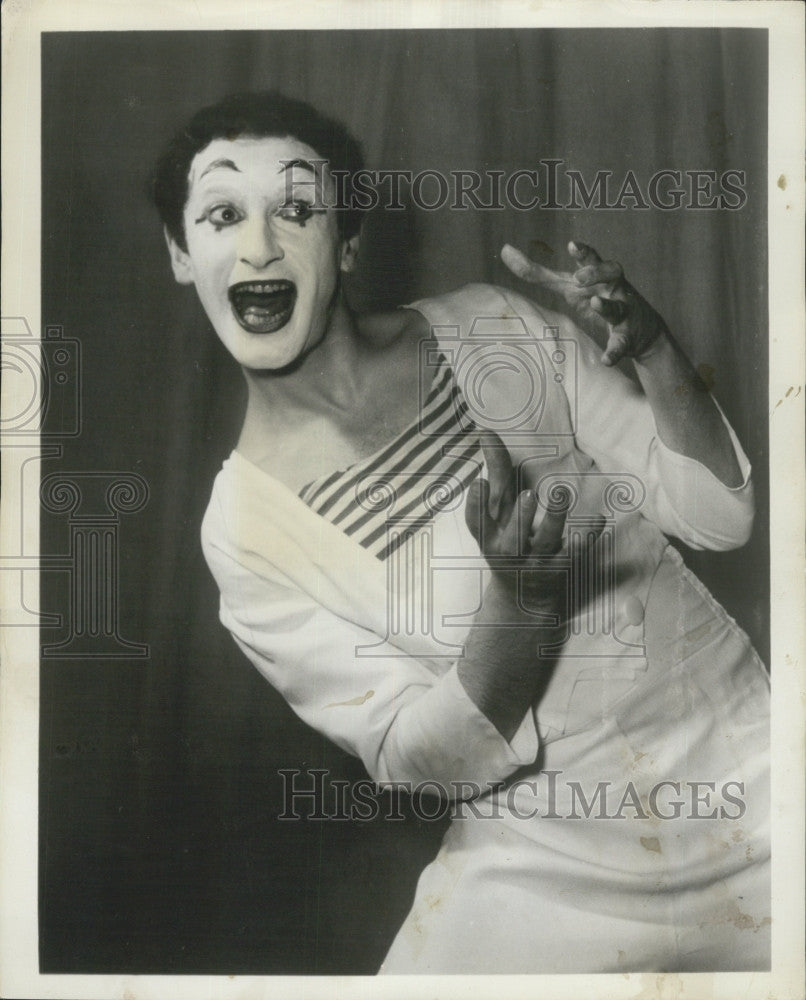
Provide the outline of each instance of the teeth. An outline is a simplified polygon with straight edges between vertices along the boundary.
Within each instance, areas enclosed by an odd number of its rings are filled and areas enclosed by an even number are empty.
[[[229,286],[229,296],[235,315],[243,328],[254,334],[266,334],[275,332],[286,324],[293,312],[296,295],[296,289],[293,282],[282,279],[277,280],[242,282]]]
[[[259,282],[241,284],[235,287],[235,292],[246,292],[258,294],[270,294],[276,292],[289,290],[289,285],[284,282],[275,281],[273,282],[257,283]]]

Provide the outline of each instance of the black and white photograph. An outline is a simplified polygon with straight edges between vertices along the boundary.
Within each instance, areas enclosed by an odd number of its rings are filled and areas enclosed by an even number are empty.
[[[2,689],[2,997],[458,996],[736,997],[796,999],[803,990],[803,98],[802,7],[791,3],[473,4],[275,4],[228,12],[220,5],[86,3],[4,8],[3,358]]]

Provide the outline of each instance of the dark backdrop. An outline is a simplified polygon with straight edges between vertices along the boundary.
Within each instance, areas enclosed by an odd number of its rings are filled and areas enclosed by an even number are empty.
[[[82,430],[42,471],[136,472],[148,484],[148,505],[119,522],[118,620],[122,637],[149,646],[147,659],[47,658],[41,673],[40,914],[43,972],[374,972],[410,901],[417,873],[435,852],[442,825],[422,822],[282,823],[279,768],[325,766],[337,777],[359,777],[361,768],[303,726],[240,655],[217,621],[217,592],[199,553],[198,531],[213,477],[234,442],[242,400],[239,374],[213,335],[191,289],[174,285],[157,220],[143,193],[147,173],[165,139],[194,109],[235,89],[276,86],[344,120],[364,142],[368,161],[376,168],[518,170],[554,157],[592,181],[597,170],[633,171],[643,183],[658,169],[744,169],[748,199],[741,211],[567,210],[373,213],[351,295],[357,308],[390,305],[480,279],[519,287],[496,257],[502,241],[557,253],[575,236],[618,258],[677,333],[695,362],[713,368],[714,389],[754,463],[760,510],[753,541],[739,553],[685,555],[767,656],[768,560],[767,540],[766,43],[765,31],[631,30],[122,33],[56,33],[43,37],[43,319],[82,343]],[[65,627],[43,629],[43,642],[58,642],[69,634],[70,575],[45,572],[42,607],[65,615]],[[68,552],[70,524],[50,512],[42,518],[42,552]]]

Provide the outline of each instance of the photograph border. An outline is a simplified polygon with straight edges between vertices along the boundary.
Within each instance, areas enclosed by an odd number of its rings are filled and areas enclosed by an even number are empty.
[[[581,994],[609,998],[749,1000],[801,1000],[804,980],[804,662],[804,392],[806,349],[803,290],[804,242],[804,97],[803,6],[786,0],[723,0],[541,3],[413,1],[405,4],[315,1],[239,4],[237,15],[215,0],[129,3],[118,0],[8,0],[3,5],[2,320],[23,317],[32,331],[41,331],[40,296],[41,33],[48,31],[272,29],[312,27],[332,29],[498,27],[757,27],[769,29],[769,142],[768,146],[770,503],[771,661],[777,665],[772,682],[772,750],[773,852],[772,971],[768,973],[635,973],[615,975],[512,976],[469,976],[415,977],[42,975],[38,972],[37,871],[39,713],[39,638],[36,626],[0,629],[0,996],[77,998],[249,1000],[270,995],[318,997],[468,997],[482,993],[513,997],[578,998]],[[32,503],[21,484],[4,477],[6,484],[0,521],[0,581],[3,587],[20,587],[14,554],[39,551],[39,519],[21,515]],[[26,568],[25,595],[39,594],[38,573]],[[4,394],[3,412],[14,413],[15,401]],[[22,523],[25,537],[9,540]],[[4,452],[3,472],[13,468]]]

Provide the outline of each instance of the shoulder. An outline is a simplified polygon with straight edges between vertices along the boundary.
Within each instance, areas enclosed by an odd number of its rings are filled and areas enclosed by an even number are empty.
[[[375,351],[389,359],[398,359],[419,348],[424,341],[439,339],[438,327],[470,328],[477,318],[509,318],[514,314],[505,297],[504,290],[488,284],[475,283],[463,286],[439,295],[416,300],[389,311],[362,315],[357,318],[358,328],[362,338]]]
[[[379,347],[384,347],[401,340],[420,339],[429,335],[433,326],[461,323],[466,319],[482,318],[489,319],[511,319],[517,315],[564,324],[570,322],[567,318],[548,310],[513,290],[487,283],[470,283],[441,294],[413,301],[388,312],[366,314],[357,318],[363,338]]]
[[[273,531],[279,508],[286,502],[287,488],[246,458],[235,449],[224,462],[215,479],[201,526],[202,548],[206,554],[217,549],[231,555],[241,549],[250,549],[253,535]]]
[[[390,312],[365,315],[359,319],[359,326],[365,339],[386,353],[403,352],[427,339],[435,340],[472,335],[474,329],[494,323],[499,334],[503,333],[500,323],[516,324],[534,338],[540,340],[561,338],[574,340],[582,345],[587,344],[587,337],[568,316],[552,310],[509,288],[485,283],[470,283],[442,294],[413,301]]]
[[[418,312],[426,318],[432,330],[436,327],[457,327],[460,333],[468,334],[479,321],[485,324],[495,323],[500,328],[501,321],[525,327],[530,335],[540,340],[559,335],[565,338],[579,339],[580,332],[572,320],[567,316],[545,307],[522,294],[506,287],[482,283],[471,283],[441,295],[413,302],[405,308]]]
[[[296,523],[304,506],[288,488],[245,458],[236,449],[225,461],[215,480],[201,526],[200,533],[202,552],[223,598],[247,594],[256,586],[266,594],[272,587],[276,591],[292,588],[287,570],[291,561],[300,561],[300,552],[290,539],[297,530]]]
[[[360,336],[367,348],[364,359],[367,370],[373,372],[390,412],[395,410],[395,400],[408,400],[422,388],[421,379],[423,366],[419,363],[424,346],[432,339],[431,325],[421,313],[404,306],[390,311],[367,314],[357,317],[357,326]]]
[[[356,317],[357,328],[362,339],[369,345],[380,350],[389,349],[411,340],[421,339],[429,334],[429,325],[420,313],[406,306],[402,306],[396,309],[380,312],[362,314]]]
[[[229,552],[232,546],[231,527],[231,504],[235,489],[236,467],[239,463],[239,456],[234,450],[223,464],[213,483],[210,497],[203,517],[200,530],[202,549],[209,565],[213,563],[218,552]]]
[[[506,308],[505,290],[493,285],[482,283],[471,283],[433,297],[419,299],[404,307],[423,316],[433,325],[434,321],[449,322],[452,316],[462,316],[468,314],[497,314]]]

